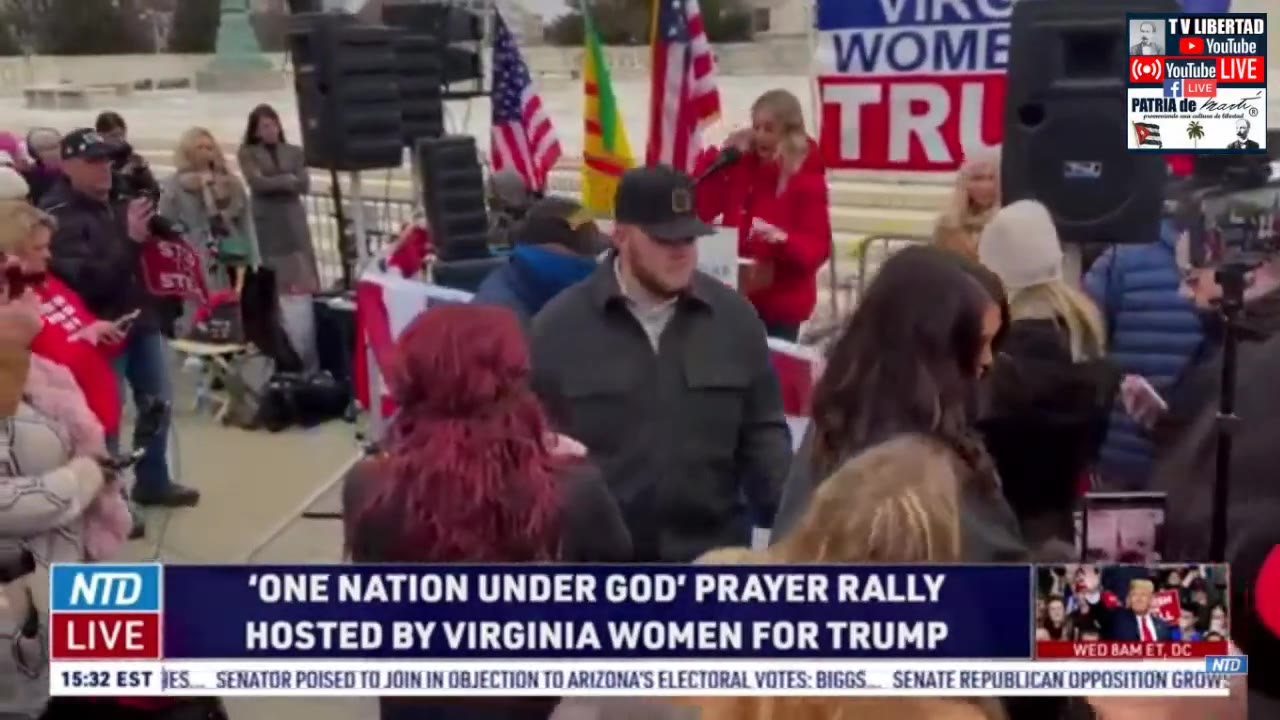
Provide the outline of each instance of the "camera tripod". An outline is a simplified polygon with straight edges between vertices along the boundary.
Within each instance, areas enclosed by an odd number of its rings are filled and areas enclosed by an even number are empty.
[[[1246,275],[1252,268],[1251,263],[1236,261],[1227,263],[1215,270],[1215,279],[1222,291],[1218,309],[1224,323],[1223,330],[1219,402],[1216,418],[1217,443],[1215,450],[1215,475],[1213,487],[1210,541],[1210,559],[1214,562],[1226,562],[1228,507],[1230,501],[1231,459],[1235,435],[1241,420],[1235,413],[1240,321],[1240,316],[1243,310]]]

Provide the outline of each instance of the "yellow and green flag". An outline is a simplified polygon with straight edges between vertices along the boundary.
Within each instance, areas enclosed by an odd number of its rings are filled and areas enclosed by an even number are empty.
[[[612,217],[620,174],[634,164],[624,125],[613,90],[603,48],[584,4],[583,18],[585,26],[584,39],[584,135],[582,177],[582,201],[585,208]]]

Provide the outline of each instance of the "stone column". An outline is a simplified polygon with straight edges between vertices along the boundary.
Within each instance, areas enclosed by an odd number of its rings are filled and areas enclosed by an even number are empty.
[[[285,84],[285,76],[262,51],[250,21],[248,0],[221,0],[220,17],[215,56],[212,62],[203,70],[197,73],[196,88],[203,92],[230,92],[281,89]]]

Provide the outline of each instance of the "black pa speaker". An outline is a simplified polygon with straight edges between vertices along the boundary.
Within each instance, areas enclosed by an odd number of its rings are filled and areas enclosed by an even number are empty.
[[[350,16],[337,13],[323,13],[309,16],[289,32],[289,45],[295,72],[295,86],[307,165],[311,167],[344,171],[392,168],[402,165],[403,154],[400,100],[396,69],[395,39],[399,33],[388,28],[353,22]]]
[[[444,134],[444,107],[442,94],[441,65],[438,42],[430,35],[405,34],[396,39],[395,48],[397,79],[401,103],[402,127],[404,146],[413,149],[418,139],[439,137]]]
[[[1126,12],[1179,13],[1178,0],[1023,0],[1013,5],[1002,160],[1003,202],[1034,198],[1050,208],[1062,241],[1081,243],[1144,243],[1156,240],[1168,173],[1164,155],[1128,152],[1125,139],[1132,130],[1126,113],[1129,49]]]
[[[449,92],[447,85],[460,82],[481,82],[484,76],[479,45],[484,37],[484,22],[481,14],[455,4],[443,2],[392,2],[382,6],[383,21],[390,26],[404,28],[414,33],[435,38],[439,43],[437,51],[440,62],[440,79],[445,86],[444,97],[473,97],[475,92]]]
[[[490,256],[488,232],[488,223],[483,172],[479,162],[475,139],[470,136],[446,136],[419,140],[416,149],[424,193],[423,202],[439,260],[446,262],[481,258]]]

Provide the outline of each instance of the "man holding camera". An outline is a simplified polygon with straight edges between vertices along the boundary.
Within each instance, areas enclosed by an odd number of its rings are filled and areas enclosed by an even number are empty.
[[[168,403],[172,396],[167,349],[156,310],[156,299],[147,291],[139,268],[142,245],[151,239],[149,227],[156,211],[151,199],[112,200],[112,160],[121,148],[87,127],[70,132],[61,141],[63,177],[42,200],[41,206],[58,220],[58,228],[52,240],[50,271],[78,293],[90,311],[100,318],[116,321],[119,331],[126,336],[121,357],[122,369],[133,391],[137,408],[159,399]],[[174,507],[196,506],[200,498],[198,491],[171,482],[166,455],[169,422],[166,417],[159,432],[147,443],[145,455],[137,465],[133,498],[139,505]]]
[[[1164,529],[1166,558],[1211,558],[1209,546],[1219,434],[1223,426],[1219,416],[1226,356],[1224,309],[1239,304],[1233,315],[1234,413],[1239,419],[1230,460],[1230,517],[1243,508],[1274,500],[1274,469],[1277,458],[1274,369],[1280,349],[1280,218],[1273,209],[1280,200],[1280,186],[1229,195],[1204,213],[1218,229],[1214,232],[1191,230],[1178,239],[1178,258],[1184,274],[1184,289],[1202,312],[1208,333],[1200,352],[1166,399],[1143,398],[1143,392],[1122,398],[1131,415],[1153,428],[1156,447],[1151,489],[1168,493],[1167,506],[1178,511],[1167,514]],[[1234,521],[1228,521],[1228,547],[1238,531]],[[1226,286],[1238,285],[1236,293],[1228,293],[1223,281],[1235,276]],[[1193,217],[1192,224],[1203,225],[1203,219]]]

